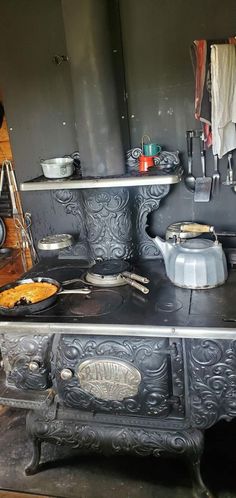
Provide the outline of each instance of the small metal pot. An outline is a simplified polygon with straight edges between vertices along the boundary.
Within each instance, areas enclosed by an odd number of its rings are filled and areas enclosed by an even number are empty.
[[[62,158],[57,158],[42,160],[40,162],[43,172],[43,173],[46,178],[53,179],[57,179],[64,178],[68,177],[72,175],[74,171],[74,166],[73,162],[74,162],[73,158],[69,157],[66,157]]]

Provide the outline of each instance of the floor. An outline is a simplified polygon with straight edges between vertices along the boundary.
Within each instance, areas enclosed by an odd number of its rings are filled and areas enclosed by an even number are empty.
[[[187,471],[181,461],[173,460],[127,457],[106,458],[101,456],[83,456],[77,452],[47,444],[43,445],[43,463],[41,468],[42,472],[30,477],[25,477],[24,468],[31,458],[31,448],[25,432],[25,411],[6,408],[1,412],[0,425],[0,489],[29,493],[40,494],[47,498],[53,497],[62,498],[111,498],[140,498],[192,498],[191,485]],[[202,471],[204,479],[210,489],[215,492],[216,498],[236,498],[236,453],[235,449],[236,433],[236,420],[230,423],[221,422],[206,433],[206,447],[202,465]],[[0,493],[0,498],[29,498],[28,494],[24,495]]]

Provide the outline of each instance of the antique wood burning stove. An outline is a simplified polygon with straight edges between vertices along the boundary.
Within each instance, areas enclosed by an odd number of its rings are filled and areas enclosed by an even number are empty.
[[[121,176],[126,174],[121,136],[121,123],[125,113],[119,109],[113,72],[114,62],[111,57],[121,57],[122,51],[115,43],[112,52],[107,8],[112,2],[89,0],[78,0],[71,2],[62,2],[66,37],[74,95],[75,118],[82,163],[83,179],[71,179],[54,184],[40,179],[22,185],[23,190],[54,190],[54,200],[60,204],[68,215],[75,216],[78,229],[78,243],[69,252],[65,251],[62,259],[43,260],[29,272],[29,276],[48,276],[61,282],[75,278],[85,281],[85,269],[72,258],[112,259],[134,261],[132,271],[150,279],[149,295],[142,294],[128,284],[111,288],[91,285],[91,295],[84,296],[61,295],[52,307],[29,316],[1,319],[0,324],[0,345],[2,356],[0,391],[0,404],[29,409],[27,420],[27,431],[33,442],[33,459],[26,469],[27,476],[36,473],[39,467],[41,442],[60,444],[94,452],[159,456],[166,453],[185,458],[191,470],[195,497],[204,498],[212,496],[202,481],[200,471],[200,463],[204,439],[204,430],[223,418],[230,420],[236,416],[236,351],[234,290],[236,290],[236,274],[232,271],[229,279],[223,287],[199,292],[174,287],[167,278],[158,249],[145,232],[147,215],[158,208],[161,200],[169,193],[170,184],[179,182],[182,173],[159,171],[155,178],[151,176],[149,186],[135,186],[132,191],[121,183]],[[89,188],[85,178],[84,191],[83,182],[85,176],[92,177],[108,177],[112,188]],[[127,104],[126,90],[122,85],[120,89],[123,105]]]
[[[94,452],[159,456],[166,453],[185,458],[192,472],[195,496],[206,497],[212,496],[201,480],[200,463],[204,439],[204,430],[223,418],[229,420],[236,416],[236,340],[232,321],[223,321],[224,299],[228,298],[228,312],[234,305],[231,290],[236,283],[236,277],[233,270],[225,287],[199,292],[186,289],[174,288],[165,275],[163,262],[157,260],[144,262],[135,268],[136,273],[147,275],[151,279],[149,297],[142,295],[135,289],[126,285],[107,290],[95,287],[90,296],[61,296],[53,307],[31,316],[0,322],[1,336],[2,365],[0,403],[30,410],[27,417],[27,431],[33,442],[33,458],[26,470],[27,476],[36,473],[39,467],[41,442],[65,445]],[[84,279],[84,270],[67,261],[58,266],[42,262],[31,271],[31,275],[47,274],[59,279],[64,273]],[[207,311],[203,296],[208,292]]]

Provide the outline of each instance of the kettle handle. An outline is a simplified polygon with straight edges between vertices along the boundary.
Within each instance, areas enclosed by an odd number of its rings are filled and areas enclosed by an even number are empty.
[[[195,223],[191,223],[187,224],[181,225],[180,230],[184,232],[188,232],[203,233],[214,233],[214,228],[213,226]]]

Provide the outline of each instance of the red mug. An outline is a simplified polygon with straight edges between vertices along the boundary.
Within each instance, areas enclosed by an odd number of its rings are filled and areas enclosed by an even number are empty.
[[[153,156],[150,156],[140,155],[138,160],[139,162],[139,172],[147,172],[149,167],[155,166],[154,165],[154,160]]]

